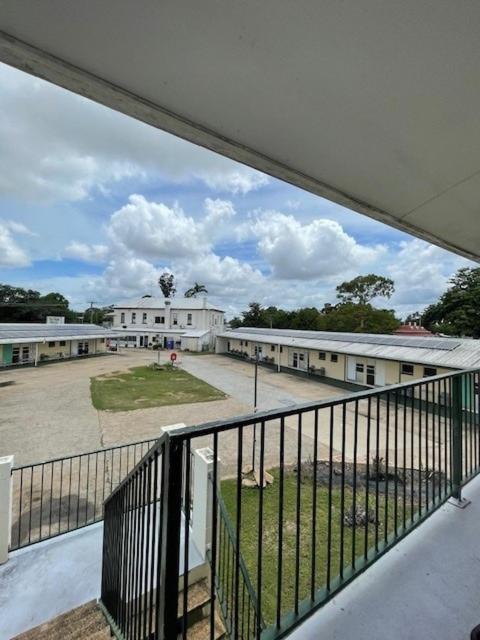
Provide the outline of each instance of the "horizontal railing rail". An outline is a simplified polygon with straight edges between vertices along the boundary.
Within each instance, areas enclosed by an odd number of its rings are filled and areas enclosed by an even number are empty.
[[[12,524],[10,549],[14,550],[85,526],[103,519],[103,502],[123,480],[128,473],[154,444],[156,440],[150,439],[141,441],[48,460],[36,463],[17,466],[12,469]]]
[[[104,574],[116,578],[102,589],[102,600],[126,639],[139,637],[135,624],[147,625],[149,637],[166,639],[190,635],[189,583],[195,582],[195,550],[191,538],[192,450],[211,448],[212,479],[204,502],[206,513],[205,527],[209,558],[210,609],[206,621],[210,640],[225,632],[232,638],[243,638],[244,610],[242,585],[247,575],[255,597],[255,624],[249,637],[266,639],[283,636],[321,606],[451,497],[461,500],[461,487],[480,471],[479,370],[467,370],[266,412],[172,430],[144,456],[106,501]],[[162,455],[162,483],[143,493],[143,486],[149,487],[156,459]],[[155,604],[152,615],[148,606],[137,602],[153,589]],[[137,587],[127,592],[121,589],[124,581],[136,580]],[[145,522],[158,509],[161,514],[153,528]],[[226,628],[221,630],[216,615],[221,610]],[[133,530],[137,545],[124,544]],[[155,580],[149,577],[152,563],[156,566]],[[223,599],[228,589],[228,612]]]

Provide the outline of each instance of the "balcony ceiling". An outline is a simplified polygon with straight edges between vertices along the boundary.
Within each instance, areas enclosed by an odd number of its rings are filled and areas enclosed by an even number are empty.
[[[368,215],[474,259],[480,258],[480,2],[453,2],[449,0],[238,0],[101,0],[78,2],[71,0],[0,0],[0,59],[140,119]]]

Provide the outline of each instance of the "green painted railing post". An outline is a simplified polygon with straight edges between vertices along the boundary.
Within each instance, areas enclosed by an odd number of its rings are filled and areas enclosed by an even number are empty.
[[[457,500],[461,501],[462,469],[462,386],[463,376],[459,375],[452,378],[452,397],[451,401],[452,421],[452,485],[453,495]]]

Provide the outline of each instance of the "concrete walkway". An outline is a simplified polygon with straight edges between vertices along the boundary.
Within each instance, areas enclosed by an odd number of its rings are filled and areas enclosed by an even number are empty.
[[[349,639],[362,640],[390,639],[395,640],[467,640],[473,627],[480,624],[480,478],[476,478],[464,489],[464,495],[473,502],[463,510],[449,504],[444,506],[382,558],[292,633],[291,640],[345,640]]]

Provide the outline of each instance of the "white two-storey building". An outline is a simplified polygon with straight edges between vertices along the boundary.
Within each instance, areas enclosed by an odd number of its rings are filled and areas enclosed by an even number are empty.
[[[120,341],[120,346],[147,347],[153,347],[158,344],[163,348],[179,349],[193,351],[201,351],[213,348],[216,334],[224,329],[224,311],[209,303],[206,298],[174,298],[168,299],[146,296],[139,299],[126,300],[114,305],[112,314],[113,328],[121,329],[124,336]]]

